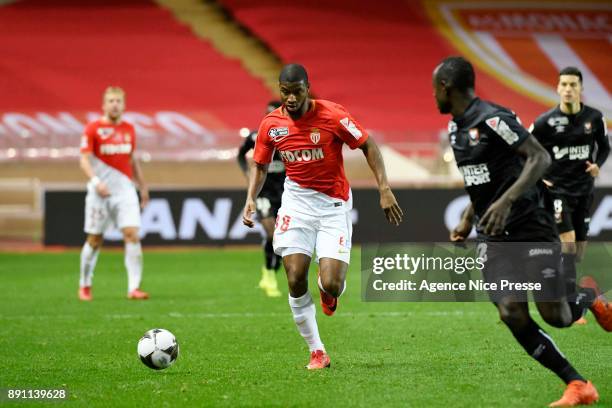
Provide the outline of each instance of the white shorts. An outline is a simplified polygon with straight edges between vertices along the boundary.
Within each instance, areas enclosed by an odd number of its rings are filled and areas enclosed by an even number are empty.
[[[282,257],[297,253],[302,253],[310,257],[316,252],[316,263],[322,258],[333,258],[349,264],[352,233],[352,223],[350,212],[340,211],[336,213],[317,216],[309,215],[299,212],[292,211],[281,206],[278,215],[274,235],[273,244],[275,253]]]
[[[138,197],[135,189],[127,190],[120,194],[116,194],[103,198],[96,193],[93,189],[89,189],[86,198],[84,231],[89,234],[98,235],[102,235],[111,224],[117,228],[122,229],[128,227],[140,227],[140,207]]]

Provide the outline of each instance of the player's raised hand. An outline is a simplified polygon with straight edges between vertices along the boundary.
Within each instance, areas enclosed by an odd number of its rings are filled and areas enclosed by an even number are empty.
[[[480,225],[483,229],[483,232],[487,235],[499,235],[503,232],[507,219],[510,214],[512,206],[512,202],[509,200],[502,197],[494,202],[487,210],[480,221]]]
[[[594,178],[599,176],[600,170],[599,166],[596,164],[589,161],[586,162],[587,166],[587,169],[584,171],[591,174],[590,175]]]
[[[385,189],[380,192],[380,205],[383,210],[388,221],[393,225],[398,226],[402,222],[403,216],[403,212],[399,206],[396,199],[394,195],[390,189]]]
[[[98,195],[99,195],[102,197],[107,197],[111,194],[110,193],[106,184],[102,181],[101,181],[97,183],[95,188]]]
[[[141,187],[140,190],[140,199],[141,197],[140,205],[141,209],[144,209],[146,207],[150,200],[149,191],[147,187]]]
[[[256,206],[255,202],[251,199],[247,199],[243,212],[243,218],[242,220],[244,225],[248,226],[250,228],[254,227],[255,224],[252,218],[252,216],[255,212],[256,210]]]

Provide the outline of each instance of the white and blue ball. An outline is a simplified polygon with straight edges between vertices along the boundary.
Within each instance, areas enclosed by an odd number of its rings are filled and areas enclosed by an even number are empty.
[[[163,329],[153,329],[146,332],[142,338],[138,341],[138,353],[141,360],[147,367],[158,370],[167,368],[175,362],[179,353],[179,345],[175,337],[170,331]]]

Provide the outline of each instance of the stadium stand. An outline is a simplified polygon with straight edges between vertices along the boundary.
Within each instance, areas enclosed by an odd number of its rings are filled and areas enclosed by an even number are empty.
[[[345,104],[367,127],[381,131],[385,141],[393,143],[428,141],[437,142],[437,130],[444,128],[446,119],[437,113],[431,95],[431,71],[444,56],[464,53],[477,64],[478,93],[483,97],[513,108],[527,124],[556,101],[554,87],[559,66],[588,63],[594,75],[590,76],[585,96],[587,101],[609,110],[610,100],[605,87],[609,89],[612,79],[609,67],[612,60],[612,54],[597,51],[610,48],[608,28],[600,23],[602,13],[587,9],[568,12],[561,1],[538,10],[533,5],[523,8],[520,1],[504,7],[488,3],[469,2],[463,10],[459,1],[414,1],[390,0],[385,2],[340,0],[332,2],[313,0],[296,4],[273,1],[221,0],[225,7],[245,26],[263,40],[285,61],[301,62],[309,68],[315,94]],[[494,64],[500,59],[512,68],[494,70],[484,63]],[[468,27],[462,34],[457,27]],[[598,94],[592,90],[603,88]],[[477,41],[466,41],[475,36]],[[475,44],[472,50],[466,44]]]

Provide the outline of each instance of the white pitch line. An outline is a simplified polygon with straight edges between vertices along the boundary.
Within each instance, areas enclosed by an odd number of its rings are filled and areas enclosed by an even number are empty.
[[[423,316],[441,317],[448,316],[456,317],[467,316],[478,316],[492,314],[487,312],[466,311],[427,311],[423,312],[407,311],[396,311],[394,312],[341,312],[335,315],[335,317],[400,317]],[[260,318],[283,317],[291,316],[289,312],[283,313],[251,313],[247,312],[227,313],[190,313],[171,312],[159,315],[160,318],[166,317],[196,319],[215,319],[238,318]],[[74,320],[79,319],[79,315],[67,315],[32,315],[10,316],[0,315],[0,320]],[[110,320],[135,319],[141,319],[144,315],[138,314],[106,314],[102,317]]]

